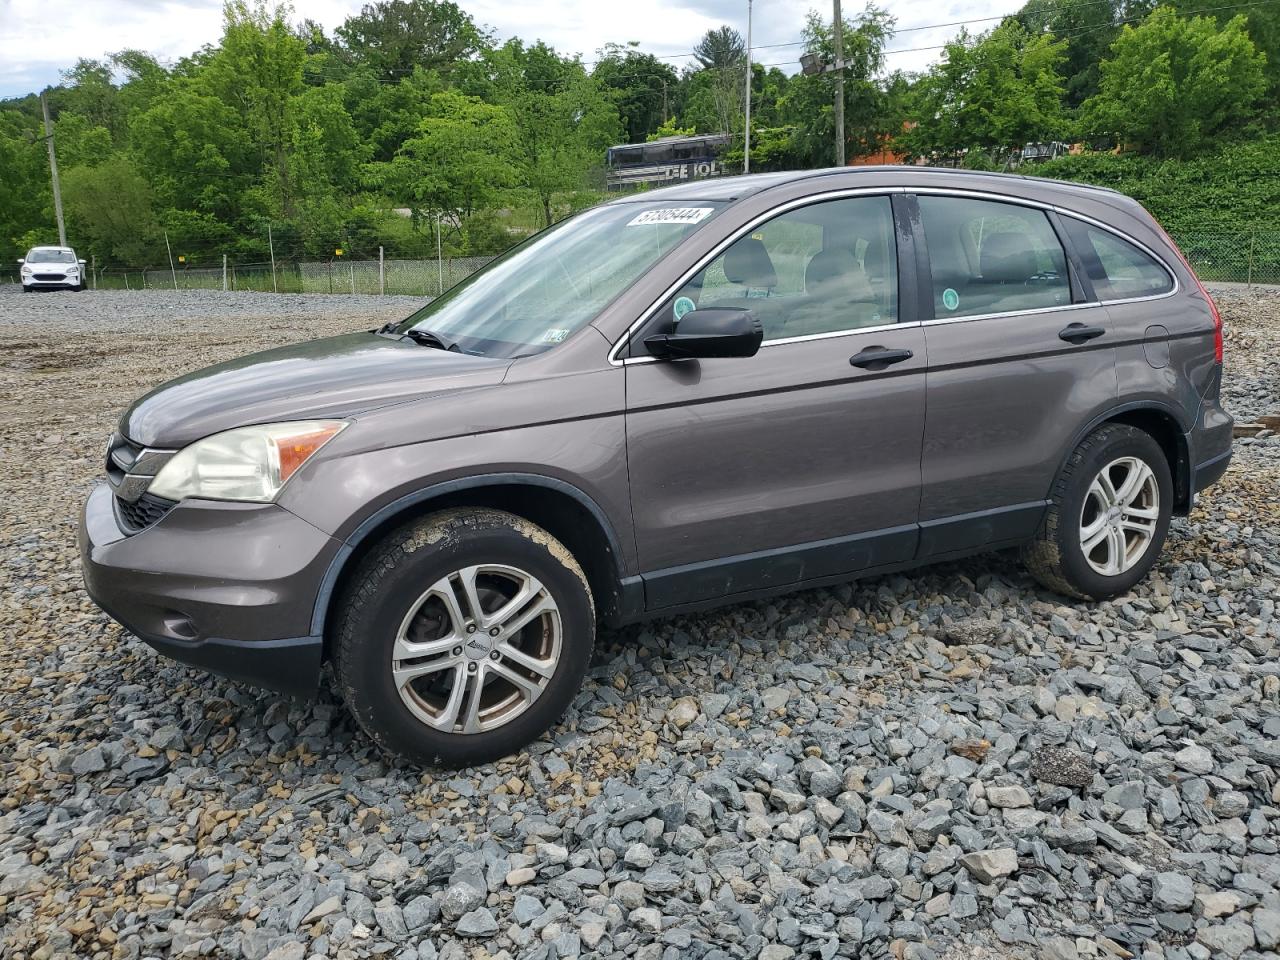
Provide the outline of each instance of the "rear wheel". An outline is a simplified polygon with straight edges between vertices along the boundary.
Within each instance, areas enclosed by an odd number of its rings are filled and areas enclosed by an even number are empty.
[[[1146,576],[1163,546],[1171,516],[1173,494],[1170,470],[1163,450],[1149,434],[1126,424],[1108,424],[1091,433],[1074,451],[1055,482],[1049,508],[1035,540],[1023,549],[1024,562],[1033,576],[1049,589],[1080,598],[1102,600],[1125,592]]]
[[[361,726],[385,750],[416,763],[453,766],[482,763],[520,750],[558,720],[578,690],[593,648],[595,621],[591,595],[581,568],[564,547],[542,529],[514,515],[487,509],[462,509],[435,514],[401,527],[362,562],[344,597],[335,644],[335,670],[343,696]]]

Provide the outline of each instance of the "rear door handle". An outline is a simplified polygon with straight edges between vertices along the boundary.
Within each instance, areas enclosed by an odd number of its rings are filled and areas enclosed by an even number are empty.
[[[882,370],[890,365],[911,359],[914,355],[910,349],[893,349],[876,346],[867,348],[850,358],[850,364],[857,367],[873,370]]]
[[[1082,344],[1105,334],[1105,329],[1094,326],[1087,326],[1078,322],[1073,322],[1059,332],[1058,336],[1062,340],[1077,345]]]

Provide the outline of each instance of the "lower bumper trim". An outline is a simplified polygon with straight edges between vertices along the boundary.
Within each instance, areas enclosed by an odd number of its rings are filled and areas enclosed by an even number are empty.
[[[1193,473],[1193,492],[1200,492],[1221,478],[1228,468],[1232,455],[1232,450],[1228,449],[1227,451],[1215,457],[1196,466]]]
[[[261,641],[242,641],[212,638],[199,641],[182,641],[169,638],[138,634],[144,642],[166,657],[228,677],[299,698],[310,698],[318,688],[324,642],[320,636]]]

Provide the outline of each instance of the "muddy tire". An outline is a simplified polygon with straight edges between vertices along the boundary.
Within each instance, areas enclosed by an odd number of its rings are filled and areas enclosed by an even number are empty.
[[[580,566],[564,546],[544,530],[517,516],[491,509],[469,508],[440,512],[411,522],[389,534],[360,564],[343,594],[334,639],[334,669],[340,691],[360,726],[387,752],[416,764],[446,766],[477,765],[517,752],[556,723],[577,693],[594,647],[595,616],[591,592]]]
[[[1126,592],[1147,575],[1163,547],[1172,515],[1173,489],[1169,463],[1160,445],[1146,432],[1125,424],[1107,424],[1088,435],[1067,460],[1054,484],[1047,512],[1035,539],[1021,549],[1023,561],[1031,575],[1049,590],[1081,599],[1104,600]]]

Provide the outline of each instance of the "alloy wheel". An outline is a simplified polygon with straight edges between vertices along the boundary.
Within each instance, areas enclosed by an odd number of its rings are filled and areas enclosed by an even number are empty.
[[[1155,535],[1160,515],[1159,486],[1153,470],[1139,457],[1121,457],[1110,462],[1097,474],[1087,491],[1081,513],[1079,535],[1081,549],[1091,568],[1102,576],[1115,577],[1131,569],[1145,554]]]
[[[437,580],[412,604],[401,623],[392,652],[391,674],[402,701],[418,720],[442,732],[468,734],[484,732],[502,726],[527,710],[539,698],[556,671],[563,641],[560,611],[548,588],[530,574],[514,566],[491,564],[465,567]]]

